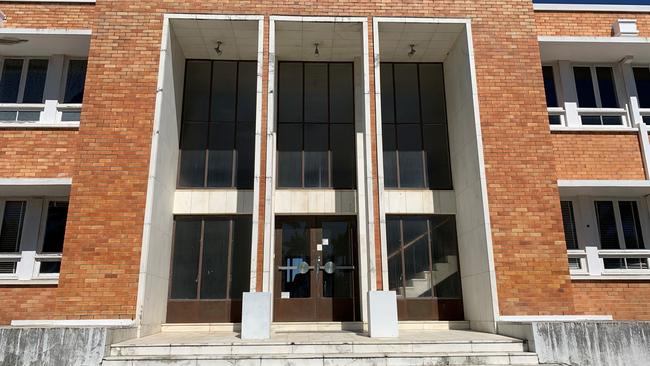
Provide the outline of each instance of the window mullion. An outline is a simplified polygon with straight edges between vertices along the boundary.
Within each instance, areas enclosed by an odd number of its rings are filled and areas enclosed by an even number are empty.
[[[598,79],[595,66],[591,66],[590,68],[590,72],[592,77],[592,85],[593,85],[596,102],[597,108],[602,108],[602,104],[599,87],[598,83]]]
[[[0,200],[0,233],[1,235],[2,226],[4,218],[5,202],[5,200]]]
[[[199,251],[198,266],[196,282],[197,286],[196,287],[196,292],[195,299],[197,300],[201,299],[201,294],[202,274],[203,256],[205,241],[205,217],[201,217],[200,241],[199,242]]]
[[[19,250],[21,258],[16,270],[19,280],[28,280],[33,279],[36,274],[36,262],[35,258],[38,241],[38,230],[34,231],[33,228],[38,228],[42,215],[42,200],[38,199],[27,199],[26,202],[21,236],[19,246]]]
[[[431,223],[430,218],[425,219],[427,231],[427,244],[429,256],[428,260],[429,266],[429,281],[431,288],[431,297],[435,298],[438,295],[435,293],[434,270],[434,264],[433,260],[434,256],[433,249],[431,234]]]
[[[27,71],[28,69],[29,59],[25,58],[23,58],[22,68],[21,73],[19,87],[17,97],[17,103],[22,103],[24,98],[24,94],[26,81]]]
[[[234,136],[232,153],[231,182],[231,187],[236,188],[237,186],[237,175],[238,171],[237,167],[238,161],[238,149],[237,138],[239,134],[239,118],[238,114],[239,98],[239,73],[240,61],[235,61],[235,70],[236,75],[235,80],[235,101],[234,114],[235,112],[234,121]]]
[[[231,299],[230,293],[231,289],[232,277],[232,255],[234,243],[234,232],[235,218],[229,218],[228,221],[229,225],[228,226],[228,237],[227,260],[226,286],[225,299]]]
[[[616,200],[612,200],[614,208],[614,213],[617,230],[618,237],[619,243],[619,248],[622,249],[626,249],[627,247],[625,241],[625,236],[623,231],[623,227],[620,213],[620,209],[619,202],[621,201]]]
[[[305,106],[306,108],[305,99],[305,63],[303,62],[301,66],[302,78],[302,89],[301,87],[302,95],[302,109],[301,124],[302,128],[301,159],[301,188],[305,188],[305,132],[306,128],[305,117]]]
[[[401,275],[402,280],[401,282],[402,288],[403,294],[402,292],[402,296],[405,300],[407,298],[406,289],[406,281],[405,264],[404,241],[404,229],[403,231],[404,218],[401,216],[399,220],[400,224],[400,246],[401,268]]]

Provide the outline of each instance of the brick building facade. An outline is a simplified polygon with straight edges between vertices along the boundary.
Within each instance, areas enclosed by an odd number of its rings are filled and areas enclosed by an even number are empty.
[[[393,291],[401,320],[468,320],[473,329],[495,332],[497,321],[517,318],[610,316],[616,320],[650,320],[650,244],[648,136],[644,121],[650,119],[650,85],[646,77],[650,63],[650,14],[636,11],[567,11],[538,9],[530,0],[486,1],[363,1],[352,4],[328,0],[315,2],[173,1],[0,2],[5,18],[0,29],[2,69],[0,116],[0,208],[4,209],[3,251],[0,255],[0,325],[18,321],[111,321],[138,326],[142,335],[157,332],[164,323],[240,322],[242,292],[272,293],[276,321],[368,321],[374,292]],[[328,244],[342,251],[331,262],[342,274],[319,283],[319,270],[334,276],[325,265]],[[339,310],[291,317],[299,307],[318,306],[320,300]],[[226,249],[210,246],[207,232],[218,234],[223,224]],[[244,140],[218,141],[228,124]],[[407,226],[425,225],[424,234],[409,240]],[[305,270],[313,275],[308,285],[296,283]],[[48,60],[47,73],[38,74],[38,60]],[[621,33],[611,30],[619,24],[639,30]],[[28,100],[38,87],[44,90],[39,100]],[[349,171],[336,172],[348,160],[353,162]],[[190,141],[210,135],[206,146]],[[314,147],[321,138],[329,139],[326,148]],[[222,293],[211,283],[228,283]],[[226,170],[231,182],[218,183]],[[296,126],[303,128],[295,136],[287,132]],[[412,132],[421,145],[410,146]],[[293,244],[280,239],[294,234]],[[198,284],[183,282],[194,275]]]

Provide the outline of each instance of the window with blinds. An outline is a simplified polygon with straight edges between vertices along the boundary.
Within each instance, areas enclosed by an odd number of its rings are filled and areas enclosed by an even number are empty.
[[[572,201],[561,201],[561,207],[564,230],[565,237],[567,249],[578,249],[577,231],[576,230],[575,219]]]
[[[16,279],[17,275],[19,280],[34,279],[56,279],[60,269],[68,211],[68,201],[61,199],[48,199],[29,197],[20,199],[12,198],[0,199],[0,255],[0,274],[3,279]],[[31,278],[25,278],[26,274],[31,274]],[[24,270],[18,270],[19,265]]]
[[[0,253],[17,253],[20,249],[20,244],[26,208],[26,201],[5,201],[2,219],[2,223],[0,227]],[[14,273],[16,269],[16,262],[0,262],[0,273]]]
[[[645,248],[639,215],[638,206],[636,201],[595,201],[595,205],[600,241],[601,249],[643,249]]]

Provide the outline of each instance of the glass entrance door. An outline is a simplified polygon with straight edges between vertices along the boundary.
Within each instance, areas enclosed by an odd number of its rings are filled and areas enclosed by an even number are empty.
[[[357,277],[356,238],[356,226],[354,217],[276,217],[275,285],[274,316],[276,321],[352,321],[359,320]]]

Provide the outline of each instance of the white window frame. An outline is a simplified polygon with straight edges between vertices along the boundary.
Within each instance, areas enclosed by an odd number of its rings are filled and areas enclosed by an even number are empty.
[[[48,66],[49,68],[50,57],[18,56],[15,57],[11,56],[2,56],[0,59],[0,80],[4,69],[5,59],[18,59],[23,60],[22,68],[17,96],[17,100],[15,104],[26,104],[23,103],[25,87],[29,64],[31,60],[48,60]],[[31,103],[34,104],[43,104],[43,100],[39,103]]]
[[[61,122],[63,113],[67,111],[81,112],[82,103],[66,103],[64,102],[66,87],[67,87],[69,66],[71,61],[76,60],[83,60],[87,61],[89,59],[86,57],[65,57],[64,65],[61,76],[61,81],[60,85],[58,102],[57,107],[57,114],[56,121]],[[85,86],[85,80],[84,83]]]
[[[639,113],[641,114],[642,118],[645,117],[650,117],[650,108],[641,108],[640,105],[640,100],[639,102]],[[632,67],[632,71],[636,68],[642,68],[649,69],[650,71],[650,65],[648,64],[632,64],[631,67]],[[638,85],[636,79],[636,78],[633,73],[632,76],[634,80],[634,87],[635,87],[637,91],[637,96],[638,94]]]
[[[60,261],[62,257],[62,253],[42,253],[49,203],[53,201],[64,201],[69,202],[69,197],[49,197],[45,198],[37,197],[4,197],[0,198],[0,227],[1,229],[5,203],[7,201],[27,201],[27,206],[25,212],[18,253],[4,253],[0,254],[6,257],[16,256],[21,258],[17,263],[16,272],[9,274],[0,274],[0,285],[5,284],[16,285],[14,284],[27,285],[54,284],[58,283],[59,273],[40,273],[40,265],[41,261]]]
[[[16,113],[32,111],[35,112],[40,112],[38,121],[0,121],[0,126],[3,126],[7,124],[14,124],[14,123],[23,125],[36,123],[40,121],[43,115],[43,111],[45,108],[44,98],[46,97],[44,93],[43,98],[39,103],[23,103],[25,87],[30,59],[31,60],[48,60],[48,73],[49,71],[50,57],[12,56],[2,56],[0,59],[0,80],[2,77],[2,72],[4,69],[6,59],[19,59],[23,61],[19,84],[17,95],[17,101],[14,103],[0,103],[0,110],[5,111],[16,111]]]
[[[561,197],[561,201],[571,201],[574,209],[574,217],[578,242],[578,249],[567,251],[569,258],[579,259],[580,268],[571,268],[570,272],[573,279],[596,279],[609,280],[632,279],[645,280],[650,279],[650,269],[604,269],[603,258],[645,258],[646,263],[650,264],[650,215],[649,206],[645,199],[636,197],[590,196],[572,196],[570,197]],[[634,201],[637,205],[644,249],[628,249],[624,237],[619,205],[620,201]],[[602,249],[595,203],[597,201],[609,201],[613,203],[615,221],[620,249]]]
[[[62,121],[62,116],[64,111],[81,111],[82,104],[63,103],[65,88],[67,81],[67,74],[70,60],[87,60],[87,57],[72,57],[57,55],[49,56],[0,56],[0,70],[4,69],[4,59],[20,59],[24,60],[19,89],[17,103],[4,103],[0,104],[0,110],[15,111],[40,111],[40,117],[38,121],[0,121],[0,128],[27,128],[31,127],[38,128],[79,128],[79,121]],[[32,59],[48,59],[48,65],[46,82],[43,99],[42,103],[22,103],[27,72],[28,62]],[[52,95],[47,95],[47,90],[53,90]]]
[[[573,80],[572,81],[576,88],[576,101],[578,101],[577,96],[578,94],[574,68],[577,67],[587,67],[590,69],[592,85],[595,97],[597,107],[593,108],[587,107],[581,107],[578,105],[578,112],[580,120],[580,125],[584,128],[606,129],[626,127],[631,127],[629,113],[626,107],[629,104],[625,101],[628,97],[626,91],[622,87],[624,84],[620,74],[619,66],[615,64],[601,63],[572,63],[571,68]],[[602,107],[602,103],[596,70],[598,67],[604,67],[611,68],[619,108],[606,108]],[[581,118],[585,115],[604,115],[604,114],[621,116],[621,125],[584,125]]]

